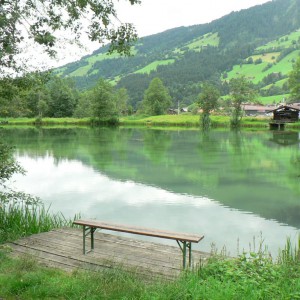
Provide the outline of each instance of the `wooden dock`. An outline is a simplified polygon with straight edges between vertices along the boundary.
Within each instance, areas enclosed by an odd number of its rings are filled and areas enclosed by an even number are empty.
[[[167,279],[173,278],[179,275],[182,269],[182,254],[180,249],[176,244],[172,246],[141,240],[99,232],[95,232],[95,249],[84,256],[82,252],[82,230],[74,228],[63,228],[44,233],[36,234],[16,241],[8,244],[12,249],[11,256],[32,255],[39,262],[46,266],[60,268],[67,271],[72,271],[77,269],[90,270],[96,271],[111,268],[125,268],[125,269],[147,278],[162,276]],[[207,259],[210,254],[193,250],[193,266],[196,267]]]
[[[273,121],[269,122],[270,129],[284,130],[286,124],[289,123],[293,123],[293,122],[282,120],[271,120]]]

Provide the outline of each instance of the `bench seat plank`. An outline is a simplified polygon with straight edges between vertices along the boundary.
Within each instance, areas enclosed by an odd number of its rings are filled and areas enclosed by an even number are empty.
[[[107,222],[103,222],[92,220],[86,220],[80,219],[82,220],[77,220],[72,223],[83,226],[87,226],[95,228],[99,228],[103,229],[116,231],[135,234],[156,237],[170,239],[189,242],[193,242],[197,243],[205,237],[203,236],[194,234],[180,233],[169,231],[153,229],[128,225],[119,224]]]

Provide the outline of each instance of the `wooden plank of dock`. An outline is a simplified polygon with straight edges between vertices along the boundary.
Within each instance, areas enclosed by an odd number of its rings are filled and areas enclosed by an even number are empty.
[[[95,249],[84,256],[82,252],[82,230],[75,228],[62,228],[43,233],[36,234],[16,241],[8,244],[13,250],[10,255],[17,256],[26,254],[31,255],[38,261],[44,265],[51,267],[55,267],[70,271],[77,269],[90,270],[100,270],[102,269],[123,267],[127,270],[148,278],[162,276],[167,279],[173,278],[179,275],[182,268],[182,253],[178,246],[172,246],[141,240],[99,232],[95,232]],[[193,265],[196,266],[200,261],[205,261],[210,254],[193,250]],[[89,244],[89,238],[87,238],[87,244]]]

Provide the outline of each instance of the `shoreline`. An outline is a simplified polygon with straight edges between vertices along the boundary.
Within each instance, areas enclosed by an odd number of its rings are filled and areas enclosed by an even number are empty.
[[[199,115],[163,115],[159,116],[146,117],[142,116],[133,116],[123,117],[119,119],[119,122],[116,126],[126,127],[127,126],[155,127],[193,128],[201,129],[199,119]],[[80,119],[76,118],[46,118],[37,121],[37,118],[8,118],[6,119],[0,118],[0,127],[23,126],[45,127],[53,125],[70,126],[86,126],[90,127],[95,126],[90,118],[84,118]],[[270,118],[250,117],[244,117],[241,122],[240,128],[261,128],[269,129]],[[230,116],[211,116],[211,128],[230,128]],[[300,121],[295,123],[290,123],[286,124],[286,128],[291,129],[300,129]]]

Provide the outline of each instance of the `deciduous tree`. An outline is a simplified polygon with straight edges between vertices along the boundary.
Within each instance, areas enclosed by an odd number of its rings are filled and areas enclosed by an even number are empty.
[[[76,89],[73,82],[68,79],[63,79],[59,77],[54,77],[49,83],[48,87],[50,98],[48,102],[48,111],[47,115],[50,117],[71,117],[73,114],[79,97]]]
[[[244,76],[241,77],[230,79],[230,92],[232,108],[231,122],[231,126],[233,127],[237,127],[240,125],[243,115],[242,103],[251,102],[255,100],[256,94],[255,90],[252,88],[252,84]]]
[[[85,91],[80,94],[78,102],[74,112],[74,117],[81,118],[87,117],[91,117],[92,115],[92,109],[91,96],[91,91]]]
[[[118,116],[113,88],[111,84],[103,79],[100,79],[97,85],[92,89],[91,94],[91,100],[93,117],[96,118],[96,122],[107,123],[112,124],[118,122]]]
[[[209,83],[204,83],[202,87],[202,90],[199,96],[198,100],[198,104],[201,109],[202,109],[202,113],[200,117],[200,121],[203,128],[208,128],[210,125],[210,115],[211,111],[217,108],[218,104],[218,100],[220,97],[220,93],[218,89],[213,85]]]
[[[154,78],[150,83],[149,87],[148,88],[145,92],[144,94],[144,98],[142,103],[143,109],[146,114],[153,115],[159,115],[164,114],[171,104],[171,98],[169,94],[168,90],[163,84],[163,83],[160,78]]]
[[[119,115],[124,115],[128,114],[128,98],[129,98],[128,94],[127,89],[123,88],[119,89],[118,89],[116,93],[116,105],[118,112]]]

